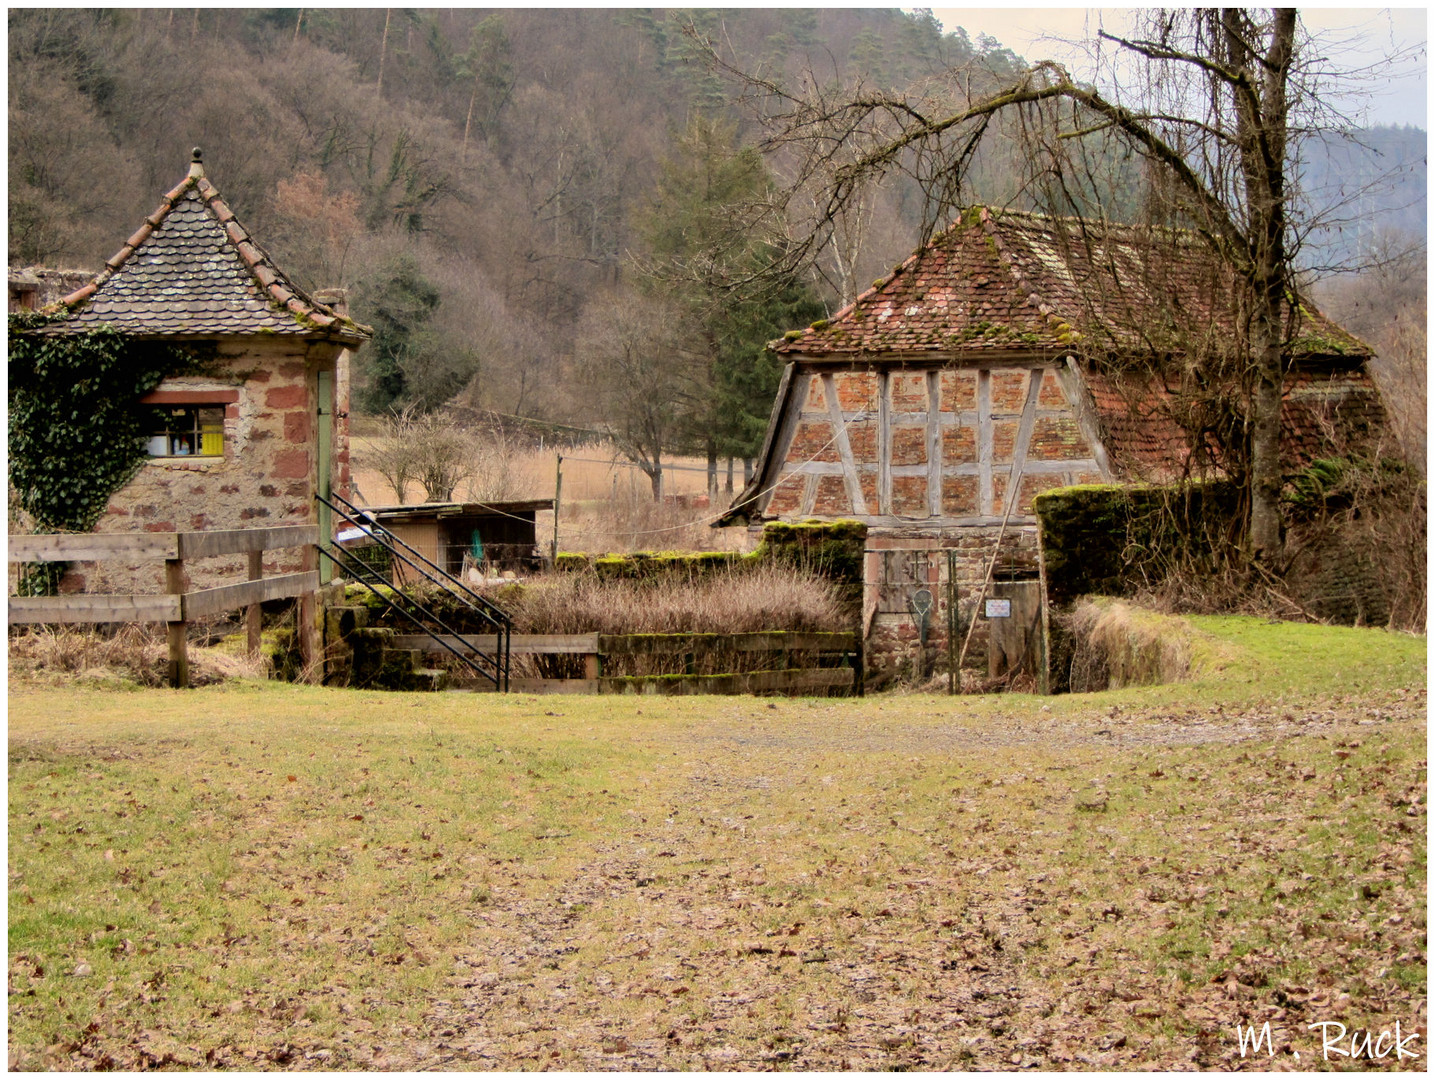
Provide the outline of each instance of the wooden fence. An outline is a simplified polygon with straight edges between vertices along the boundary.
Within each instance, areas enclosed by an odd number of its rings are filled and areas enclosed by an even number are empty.
[[[707,694],[776,693],[795,694],[863,694],[862,651],[855,633],[760,632],[743,634],[511,635],[510,652],[515,655],[576,655],[584,657],[584,677],[568,679],[512,678],[509,687],[514,692],[545,693]],[[713,651],[771,656],[772,668],[760,671],[705,675],[691,674],[701,657]],[[616,657],[683,657],[686,674],[634,676],[604,675],[605,664]],[[437,652],[443,648],[427,635],[401,634],[393,639],[393,648]],[[498,647],[493,635],[472,635],[464,639],[444,637],[443,641],[461,652],[471,646],[491,654]],[[789,667],[793,653],[822,655],[843,666]]]
[[[12,563],[164,559],[166,592],[162,594],[77,594],[37,597],[9,597],[8,624],[163,622],[167,625],[170,685],[188,687],[187,624],[192,620],[246,607],[249,652],[258,652],[260,637],[260,605],[263,601],[301,597],[300,646],[307,660],[318,654],[313,606],[320,579],[314,562],[318,530],[315,524],[267,528],[194,532],[10,535],[8,560]],[[185,592],[185,560],[248,553],[248,581]],[[304,571],[264,578],[262,565],[263,551],[304,546]]]

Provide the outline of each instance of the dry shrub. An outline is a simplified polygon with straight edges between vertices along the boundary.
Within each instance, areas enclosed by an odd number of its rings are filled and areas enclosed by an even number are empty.
[[[741,633],[769,630],[836,632],[851,629],[837,587],[830,581],[787,566],[765,564],[750,568],[722,570],[688,577],[670,573],[640,580],[603,578],[593,571],[548,575],[494,597],[513,616],[515,632],[536,634]]]
[[[554,574],[493,592],[491,597],[512,616],[515,634],[736,634],[762,631],[841,632],[852,629],[837,587],[830,581],[789,566],[766,565],[689,574],[675,571],[638,580],[605,578],[592,571]],[[610,658],[605,664],[605,675],[706,675],[759,670],[773,666],[773,653],[741,653],[719,647],[696,650],[690,655],[641,655]],[[517,677],[583,678],[582,657],[515,655],[511,674]],[[808,654],[795,651],[787,657],[788,666],[809,666],[814,662]]]
[[[1323,621],[1384,626],[1390,629],[1421,633],[1426,628],[1427,566],[1427,495],[1424,475],[1410,466],[1387,461],[1374,465],[1359,462],[1331,472],[1330,482],[1309,499],[1308,513],[1290,533],[1291,565],[1285,577],[1291,594]]]
[[[372,468],[393,492],[399,503],[408,503],[411,487],[421,490],[424,502],[449,501],[461,497],[472,501],[499,502],[515,499],[523,489],[531,485],[517,441],[498,428],[479,430],[466,424],[457,410],[422,411],[412,405],[377,419],[378,431],[366,440],[355,436],[356,468]]]
[[[124,624],[112,632],[99,627],[39,626],[12,629],[9,639],[9,661],[12,674],[38,681],[57,683],[78,680],[101,685],[136,685],[153,688],[168,685],[168,651],[164,629],[152,625]],[[203,686],[238,679],[264,678],[268,673],[268,661],[262,655],[256,658],[214,648],[193,648],[189,649],[189,677],[191,686]]]
[[[1075,640],[1070,685],[1072,693],[1181,681],[1189,676],[1192,664],[1192,645],[1196,632],[1185,620],[1139,608],[1120,601],[1090,599],[1079,602],[1068,617]]]
[[[1294,621],[1319,621],[1294,598],[1283,580],[1262,567],[1227,565],[1215,572],[1184,567],[1173,569],[1155,586],[1135,591],[1130,598],[1135,606],[1168,615],[1197,614],[1235,614]]]

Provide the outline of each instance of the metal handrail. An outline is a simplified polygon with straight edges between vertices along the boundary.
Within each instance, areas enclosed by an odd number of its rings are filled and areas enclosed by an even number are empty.
[[[380,525],[373,517],[355,517],[367,513],[336,493],[330,493],[354,514],[347,513],[319,494],[314,497],[341,516],[345,520],[363,529],[376,539],[375,530],[383,534],[388,540],[404,549],[428,567],[430,572],[423,571],[407,559],[403,560],[423,576],[458,596],[457,590],[465,594],[470,605],[478,607],[494,621],[511,627],[511,621],[507,613],[486,598],[475,592],[389,530]]]
[[[493,683],[496,689],[505,691],[509,688],[506,665],[501,663],[498,657],[489,657],[466,638],[453,630],[414,599],[390,587],[387,592],[380,590],[370,578],[378,576],[373,570],[344,550],[332,545],[330,551],[321,546],[321,550],[343,570],[399,614],[411,622],[477,674]],[[491,664],[494,669],[491,673],[465,653],[455,648],[422,622],[419,616],[433,620],[441,629],[464,644],[475,656]],[[418,611],[418,616],[398,602],[395,597],[402,597],[405,603]]]
[[[512,623],[507,613],[460,582],[371,517],[358,517],[365,512],[335,492],[333,496],[353,513],[349,513],[317,493],[314,497],[345,521],[360,527],[382,547],[413,570],[422,578],[443,588],[492,627],[497,638],[495,655],[491,658],[415,600],[397,590],[393,591],[452,636],[459,638],[475,655],[494,665],[493,675],[481,670],[390,597],[380,592],[354,568],[363,564],[345,552],[343,558],[334,557],[344,550],[333,544],[320,544],[321,550],[344,570],[450,652],[462,659],[502,691],[509,690]],[[430,569],[425,570],[401,551],[400,546]],[[371,568],[363,567],[365,572],[372,573]]]

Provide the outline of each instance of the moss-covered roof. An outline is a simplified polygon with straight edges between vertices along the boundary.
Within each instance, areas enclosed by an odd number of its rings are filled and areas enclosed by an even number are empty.
[[[1235,279],[1195,232],[1168,228],[1126,226],[976,207],[834,317],[770,343],[771,350],[790,357],[907,356],[935,353],[979,356],[999,352],[1175,355],[1230,354],[1241,336]],[[1367,357],[1370,349],[1302,301],[1291,329],[1292,355]]]

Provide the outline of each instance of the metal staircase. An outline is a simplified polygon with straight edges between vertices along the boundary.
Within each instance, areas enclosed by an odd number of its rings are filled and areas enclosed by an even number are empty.
[[[466,609],[472,621],[484,628],[479,634],[494,636],[495,648],[490,651],[479,646],[472,631],[461,635],[421,602],[393,584],[388,575],[327,537],[321,537],[318,548],[322,556],[329,558],[346,577],[366,587],[401,618],[432,638],[434,642],[462,662],[470,671],[502,693],[509,689],[511,620],[504,611],[463,584],[336,492],[327,497],[316,494],[315,499],[343,521],[361,530],[390,555],[390,560],[399,560],[424,580],[447,592]]]

